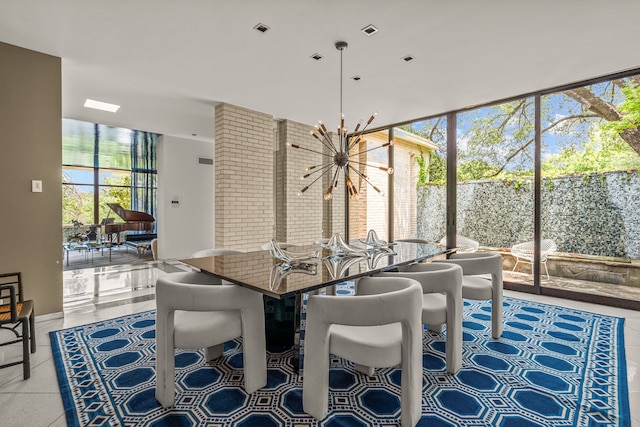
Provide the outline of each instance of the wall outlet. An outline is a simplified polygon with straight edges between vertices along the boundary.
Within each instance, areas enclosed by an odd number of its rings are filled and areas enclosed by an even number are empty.
[[[32,187],[32,192],[42,192],[42,181],[40,180],[33,180],[31,181]]]

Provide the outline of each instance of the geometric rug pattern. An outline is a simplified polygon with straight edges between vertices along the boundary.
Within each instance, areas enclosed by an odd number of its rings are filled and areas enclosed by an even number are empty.
[[[240,341],[225,343],[225,355],[211,364],[205,364],[202,351],[178,351],[176,357],[176,405],[165,410],[155,401],[155,312],[149,311],[50,333],[57,373],[69,426],[287,426],[398,426],[400,419],[400,369],[394,368],[377,370],[374,376],[367,377],[354,371],[350,363],[331,356],[329,415],[318,423],[302,411],[302,380],[293,371],[291,363],[292,351],[268,354],[268,385],[249,396],[243,389],[242,346]],[[445,373],[445,335],[425,331],[423,361],[423,393],[421,426],[630,426],[630,421],[623,330],[623,319],[510,298],[504,298],[504,334],[496,341],[490,335],[490,302],[465,301],[463,328],[463,367],[456,376]]]

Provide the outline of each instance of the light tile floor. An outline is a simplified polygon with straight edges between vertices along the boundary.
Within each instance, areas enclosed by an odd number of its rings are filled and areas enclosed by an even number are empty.
[[[154,309],[155,305],[153,285],[158,277],[169,272],[181,270],[178,266],[158,262],[140,265],[107,267],[68,271],[64,273],[64,286],[65,292],[64,317],[46,320],[41,318],[37,320],[37,352],[33,354],[31,376],[26,382],[22,378],[22,366],[16,366],[0,370],[0,425],[7,427],[65,426],[66,422],[54,366],[48,332],[123,315]],[[632,427],[640,427],[640,312],[542,296],[506,291],[505,295],[513,297],[625,318],[625,342]],[[20,359],[21,345],[0,347],[0,363]]]

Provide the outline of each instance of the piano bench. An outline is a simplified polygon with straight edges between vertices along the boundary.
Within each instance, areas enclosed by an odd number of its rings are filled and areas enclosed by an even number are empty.
[[[140,257],[146,254],[151,248],[151,241],[125,241],[125,246],[134,248],[137,252],[139,257]]]

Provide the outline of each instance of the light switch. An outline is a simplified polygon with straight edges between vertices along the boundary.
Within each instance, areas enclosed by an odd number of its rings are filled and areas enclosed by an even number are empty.
[[[40,180],[32,180],[32,192],[42,192],[42,181]]]

